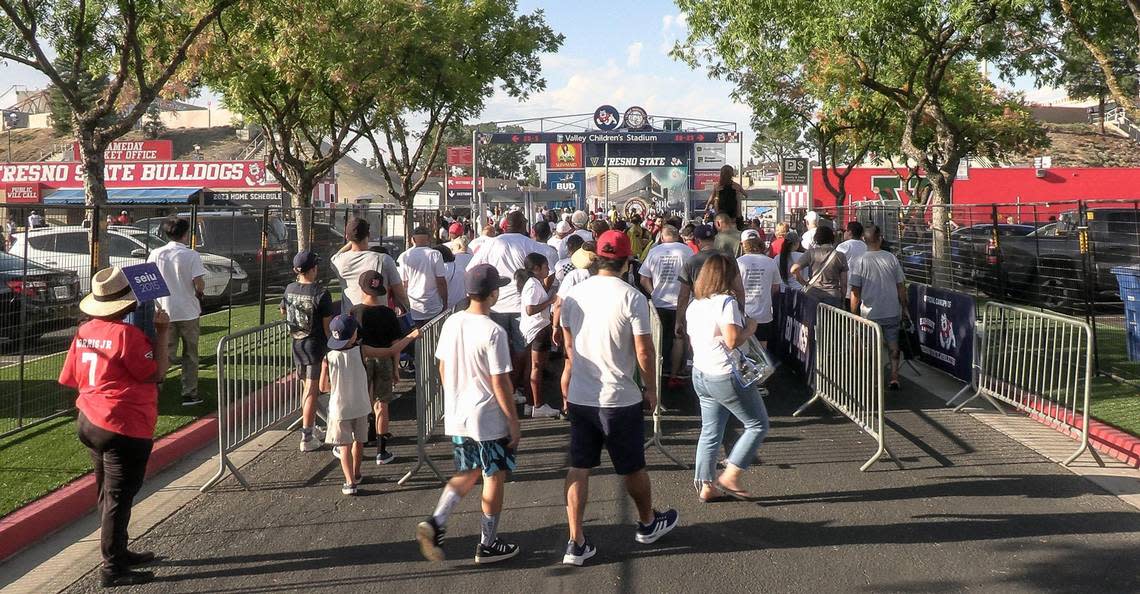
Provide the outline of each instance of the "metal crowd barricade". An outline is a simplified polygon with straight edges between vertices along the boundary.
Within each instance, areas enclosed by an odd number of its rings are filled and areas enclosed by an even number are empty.
[[[664,329],[656,309],[650,304],[649,309],[651,324],[651,334],[656,354],[655,361],[655,371],[658,389],[658,402],[652,414],[652,435],[644,444],[645,451],[651,447],[655,447],[673,462],[682,468],[688,467],[665,447],[661,440],[662,433],[661,420],[663,409],[661,402],[661,390],[660,390],[663,365],[663,354],[661,348]],[[678,348],[675,342],[674,348]]]
[[[1093,373],[1092,330],[1089,324],[1081,320],[1060,314],[1041,312],[989,301],[985,307],[979,330],[980,347],[977,351],[976,393],[954,409],[959,411],[976,397],[983,397],[1000,411],[1004,412],[996,401],[1002,401],[1030,415],[1079,433],[1079,447],[1062,463],[1067,466],[1085,451],[1089,451],[1100,466],[1105,466],[1099,454],[1088,445],[1089,401]]]
[[[292,358],[290,333],[285,322],[281,321],[240,331],[223,337],[217,346],[218,400],[219,468],[216,474],[200,488],[203,492],[218,484],[228,469],[247,491],[249,484],[229,457],[234,450],[297,413],[301,406],[301,383],[296,376]]]
[[[415,343],[416,417],[417,458],[414,466],[398,482],[401,486],[426,465],[442,483],[446,480],[429,456],[427,447],[433,434],[444,417],[444,396],[439,369],[434,357],[443,325],[452,311],[447,310],[429,321],[420,328],[420,336]]]
[[[902,465],[886,446],[884,440],[885,385],[882,329],[875,322],[822,303],[817,308],[815,332],[815,380],[813,396],[792,414],[797,417],[818,400],[840,412],[877,441],[877,451],[859,470],[865,471],[885,454],[901,469]]]

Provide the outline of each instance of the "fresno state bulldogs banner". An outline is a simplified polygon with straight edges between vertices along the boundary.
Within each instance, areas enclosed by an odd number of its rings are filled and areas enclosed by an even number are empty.
[[[258,188],[279,188],[269,175],[262,161],[171,161],[109,163],[105,164],[105,181],[108,188],[153,187]],[[23,162],[19,163],[0,163],[0,185],[37,183],[53,189],[83,187],[85,171],[82,162]]]
[[[803,292],[784,287],[776,302],[775,321],[777,322],[778,336],[774,342],[769,344],[770,353],[795,367],[810,383],[814,384],[814,333],[818,300]]]
[[[923,284],[913,283],[909,286],[909,305],[911,318],[917,325],[920,348],[920,359],[926,363],[949,374],[969,384],[972,378],[973,348],[976,316],[974,299],[969,295],[959,292],[931,287]]]

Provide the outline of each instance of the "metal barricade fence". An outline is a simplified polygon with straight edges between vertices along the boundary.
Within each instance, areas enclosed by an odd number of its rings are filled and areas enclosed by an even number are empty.
[[[885,385],[882,329],[874,322],[825,304],[819,304],[816,315],[815,340],[815,380],[813,396],[792,415],[798,416],[814,403],[821,401],[841,413],[876,440],[878,449],[859,470],[865,471],[885,454],[901,469],[902,465],[884,444]]]
[[[1001,412],[1001,406],[995,401],[1002,401],[1030,415],[1079,433],[1079,447],[1062,463],[1067,466],[1085,451],[1089,451],[1100,466],[1105,466],[1098,453],[1088,445],[1089,400],[1094,369],[1092,354],[1093,335],[1090,325],[1082,320],[1059,314],[1035,311],[990,301],[985,306],[978,333],[981,347],[977,349],[976,393],[956,407],[957,412],[976,397],[983,397]]]
[[[442,483],[446,480],[429,456],[427,447],[433,434],[443,419],[444,413],[444,396],[439,369],[434,354],[436,350],[443,325],[452,312],[446,310],[420,327],[420,335],[415,344],[416,418],[416,430],[417,458],[415,464],[398,482],[401,486],[426,465]]]
[[[284,321],[247,329],[224,337],[217,346],[218,402],[217,418],[219,442],[219,468],[216,474],[200,488],[203,492],[218,484],[228,469],[245,489],[249,489],[249,485],[229,456],[235,449],[298,413],[301,407],[301,383],[296,376],[292,356],[290,333]]]
[[[661,383],[664,355],[662,351],[663,333],[672,330],[663,328],[660,317],[650,302],[649,309],[651,324],[651,335],[655,350],[655,368],[658,402],[652,414],[652,434],[645,442],[644,447],[645,451],[654,446],[673,462],[682,468],[688,467],[665,447],[661,440],[662,435],[661,418],[664,408],[661,402],[662,395]],[[679,341],[674,341],[674,349],[680,345]]]

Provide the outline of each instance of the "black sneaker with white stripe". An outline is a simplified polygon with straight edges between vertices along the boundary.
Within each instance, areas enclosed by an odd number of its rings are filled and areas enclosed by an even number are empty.
[[[475,555],[475,562],[478,564],[488,564],[503,561],[511,558],[517,555],[520,549],[518,545],[514,544],[506,543],[497,538],[490,546],[485,546],[481,543],[477,544]]]
[[[661,512],[654,510],[654,519],[648,524],[642,524],[639,520],[635,537],[636,541],[643,544],[648,544],[653,543],[676,527],[679,521],[679,513],[674,509],[671,508]]]
[[[421,552],[425,558],[430,561],[440,561],[444,560],[445,556],[442,546],[443,538],[446,530],[438,526],[433,518],[429,518],[419,523],[416,528],[416,539],[420,546]]]
[[[584,540],[583,544],[579,545],[573,540],[569,540],[567,544],[562,564],[579,566],[583,565],[584,561],[592,557],[596,554],[597,550],[588,540]]]

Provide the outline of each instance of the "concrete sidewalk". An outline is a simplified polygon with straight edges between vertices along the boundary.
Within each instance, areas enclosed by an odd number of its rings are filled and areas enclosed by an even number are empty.
[[[414,525],[433,510],[440,486],[424,472],[403,488],[394,483],[408,469],[409,458],[388,466],[367,465],[361,494],[353,499],[339,495],[340,469],[328,451],[301,455],[292,438],[282,441],[244,468],[256,490],[245,492],[231,478],[171,515],[134,544],[165,556],[153,584],[131,591],[163,593],[196,592],[373,591],[391,587],[430,592],[638,591],[653,592],[703,591],[827,592],[874,591],[1138,591],[1140,582],[1135,566],[1140,543],[1140,513],[1114,496],[967,414],[953,414],[912,381],[891,399],[889,440],[906,470],[882,462],[863,474],[857,468],[873,450],[873,441],[841,418],[788,416],[807,396],[794,378],[779,377],[767,402],[774,418],[771,433],[747,482],[761,498],[751,503],[700,504],[692,488],[692,471],[680,469],[652,449],[649,456],[657,505],[678,507],[683,525],[653,546],[634,543],[632,506],[608,466],[594,474],[586,530],[600,552],[581,569],[559,565],[566,538],[562,488],[566,460],[567,426],[558,420],[526,420],[518,470],[509,486],[501,533],[524,547],[520,557],[496,567],[478,567],[471,561],[478,534],[478,498],[470,496],[452,517],[445,546],[449,560],[439,565],[423,561],[412,538]],[[667,447],[690,465],[699,423],[692,401],[685,397],[684,413],[666,418]],[[442,440],[431,448],[441,469],[450,470],[450,450]],[[67,590],[73,592],[98,591],[93,571]],[[400,455],[409,456],[414,449],[405,437],[396,444]],[[1140,480],[1117,484],[1125,492],[1140,493]],[[413,427],[402,421],[395,433],[407,436]]]

